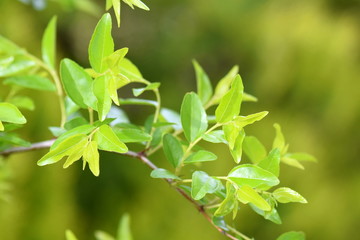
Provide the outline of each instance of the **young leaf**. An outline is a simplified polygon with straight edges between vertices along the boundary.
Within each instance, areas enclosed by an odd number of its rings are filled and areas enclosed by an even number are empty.
[[[284,233],[277,238],[276,240],[305,240],[306,238],[305,239],[305,234],[303,232],[299,232],[291,231],[292,232],[288,232]]]
[[[97,100],[97,109],[100,121],[103,121],[110,110],[111,106],[111,100],[109,90],[108,91],[109,80],[107,76],[102,76],[97,78],[96,78],[93,83],[93,87],[94,95],[96,96]]]
[[[264,146],[263,145],[256,137],[252,136],[246,136],[243,143],[243,149],[245,153],[250,159],[253,163],[257,163],[264,159],[267,155],[267,152]]]
[[[125,143],[136,142],[144,142],[151,141],[152,138],[151,135],[142,130],[138,129],[131,129],[127,128],[127,129],[114,128],[113,130],[114,132],[121,141]]]
[[[232,169],[228,175],[229,180],[230,179],[238,185],[240,186],[247,185],[253,188],[255,188],[259,186],[264,185],[271,187],[272,186],[278,185],[280,181],[279,180],[274,174],[259,167],[251,164],[244,164],[236,167]]]
[[[202,171],[195,171],[192,176],[192,182],[191,195],[193,199],[198,200],[202,199],[207,193],[213,193],[217,191],[221,186],[221,182],[218,180],[211,177],[206,173]]]
[[[32,99],[28,97],[24,96],[15,96],[10,99],[9,102],[10,103],[16,106],[16,107],[26,109],[32,111],[35,109],[35,105]]]
[[[86,108],[90,107],[93,109],[97,110],[96,102],[96,98],[93,92],[93,80],[85,70],[75,62],[69,59],[63,59],[60,64],[60,74],[62,83],[67,94],[79,107]]]
[[[239,134],[240,129],[236,126],[234,122],[230,122],[222,127],[223,128],[224,136],[228,143],[229,148],[230,150],[234,149],[235,143],[237,138]]]
[[[206,117],[206,113],[199,98],[196,94],[192,92],[193,93],[187,93],[184,98],[181,107],[180,116],[181,114],[181,121],[184,131],[185,136],[189,142],[192,142],[202,135],[207,129],[208,125]]]
[[[181,180],[180,178],[171,172],[165,169],[159,168],[154,170],[153,170],[150,175],[153,178],[163,178],[172,179]]]
[[[120,20],[121,6],[121,0],[112,0],[112,4],[116,19],[117,19],[117,24],[119,29],[120,27],[120,22],[121,24]]]
[[[91,171],[95,176],[99,176],[100,169],[99,168],[99,158],[98,145],[96,141],[91,141],[85,148],[83,154],[83,161],[88,163]]]
[[[170,134],[165,134],[163,138],[163,148],[165,155],[167,159],[172,165],[175,168],[179,166],[181,162],[183,155],[183,151],[182,146],[178,139],[173,136]]]
[[[159,88],[160,84],[159,82],[156,82],[152,83],[143,88],[136,88],[132,89],[134,96],[136,97],[140,96],[143,92],[149,90],[153,90]]]
[[[271,206],[267,203],[267,201],[260,196],[254,189],[247,185],[244,185],[240,187],[237,192],[237,197],[239,200],[241,202],[245,204],[250,203],[254,204],[256,207],[264,211],[269,211],[271,210]]]
[[[99,129],[95,134],[94,138],[98,144],[98,148],[102,150],[116,152],[120,153],[124,153],[128,151],[128,149],[126,145],[119,139],[112,129],[112,128],[107,125],[101,125]]]
[[[127,58],[123,58],[119,63],[120,72],[130,80],[133,81],[142,81],[143,79],[143,77],[141,73],[137,67],[128,59]]]
[[[240,130],[236,138],[233,149],[230,149],[230,152],[234,160],[237,164],[240,163],[240,162],[242,158],[243,142],[245,138],[245,133],[243,129],[241,130]]]
[[[274,198],[279,202],[284,203],[294,202],[307,203],[306,199],[303,197],[297,192],[289,188],[283,187],[275,190],[273,193]]]
[[[64,157],[69,155],[78,150],[76,146],[79,142],[83,141],[88,137],[84,134],[77,134],[67,138],[58,144],[54,149],[50,149],[50,151],[40,159],[37,163],[39,166],[42,166],[55,163],[62,159]]]
[[[26,88],[37,90],[46,91],[55,91],[56,89],[55,85],[47,78],[39,76],[40,75],[24,75],[20,76],[16,76],[8,78],[4,80],[4,84],[10,84],[20,86]]]
[[[199,150],[199,151],[193,153],[184,160],[184,164],[187,164],[200,162],[213,161],[217,159],[217,157],[214,153],[207,151],[203,150]]]
[[[102,73],[105,71],[106,67],[104,59],[108,56],[114,52],[114,43],[111,34],[112,24],[111,17],[109,13],[105,13],[100,20],[97,25],[91,38],[88,51],[89,53],[89,59],[91,67],[98,73]]]
[[[26,119],[18,109],[17,107],[12,104],[3,102],[1,103],[0,104],[0,121],[13,123],[18,124],[24,124],[26,123]]]
[[[281,129],[280,125],[276,123],[275,125],[274,123],[274,127],[276,131],[276,135],[273,143],[273,147],[271,148],[275,149],[273,148],[278,148],[282,154],[283,152],[283,150],[285,146],[285,140],[282,132]]]
[[[234,66],[218,83],[215,89],[215,91],[213,99],[213,103],[215,104],[219,103],[220,100],[228,91],[232,82],[237,74],[239,69],[238,66]]]
[[[236,190],[233,185],[229,182],[227,182],[226,187],[226,197],[221,203],[218,209],[215,211],[214,216],[224,216],[230,213],[231,213],[236,206],[236,198],[235,196]]]
[[[53,144],[50,149],[51,150],[55,149],[58,145],[66,139],[70,137],[75,135],[80,134],[86,135],[93,131],[95,128],[94,126],[87,124],[77,127],[76,127],[60,135]]]
[[[66,230],[66,235],[65,233],[66,237],[66,240],[78,240],[71,230]]]
[[[224,135],[224,131],[222,130],[216,130],[202,136],[203,140],[214,143],[223,143],[227,144],[227,142]]]
[[[209,100],[212,97],[213,91],[209,78],[203,69],[196,60],[193,60],[193,64],[195,71],[196,75],[197,89],[197,93],[203,105],[205,105]]]
[[[54,69],[55,68],[55,64],[56,44],[56,23],[57,19],[55,15],[50,21],[45,30],[42,40],[42,57],[44,62],[49,66]]]
[[[276,209],[274,208],[273,208],[269,211],[264,211],[258,208],[254,205],[250,203],[249,206],[258,214],[262,216],[266,219],[273,222],[273,223],[278,224],[282,224],[281,218],[280,217]]]
[[[231,86],[231,88],[222,98],[218,106],[215,111],[216,121],[220,123],[225,123],[230,121],[236,116],[240,113],[240,109],[242,100],[243,90],[244,89],[240,75],[237,75],[234,80]]]
[[[129,214],[124,214],[122,217],[118,227],[116,240],[132,240],[133,238],[131,234],[130,225],[130,218]]]
[[[279,176],[280,164],[280,152],[278,148],[271,150],[267,157],[262,160],[258,163],[258,166],[272,173],[276,176],[278,177]]]
[[[246,116],[239,116],[234,119],[234,123],[236,124],[238,128],[242,128],[248,125],[252,124],[257,121],[259,121],[265,117],[268,113],[268,111],[264,111],[262,112],[261,112],[253,114]]]
[[[281,158],[281,162],[282,162],[290,166],[295,167],[299,169],[303,170],[305,169],[303,165],[297,160],[296,159],[285,156]]]

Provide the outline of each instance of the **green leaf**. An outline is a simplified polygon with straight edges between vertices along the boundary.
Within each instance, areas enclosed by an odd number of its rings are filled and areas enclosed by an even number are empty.
[[[113,0],[106,0],[106,7],[105,8],[107,12],[113,5]],[[121,0],[117,0],[115,1],[119,1]]]
[[[294,159],[300,161],[313,162],[317,162],[317,159],[313,156],[309,154],[305,153],[289,153],[285,155],[285,157]]]
[[[288,232],[284,233],[275,240],[305,240],[306,238],[304,233],[303,232],[299,232],[291,231],[292,232]]]
[[[280,164],[280,152],[278,148],[272,150],[271,151],[267,157],[262,160],[258,163],[258,166],[272,173],[276,176],[278,177],[279,176]]]
[[[307,203],[307,200],[303,197],[297,192],[291,189],[286,187],[282,187],[275,190],[273,193],[274,198],[279,202],[284,203],[294,202]]]
[[[189,142],[193,142],[203,134],[207,130],[208,125],[206,117],[206,113],[199,98],[196,94],[192,92],[193,93],[187,93],[184,98],[181,107],[180,116],[181,114],[181,121],[184,131],[185,136]]]
[[[124,214],[122,217],[118,227],[117,236],[116,240],[132,240],[133,238],[131,234],[130,223],[130,218],[129,214]]]
[[[234,66],[218,83],[215,89],[215,91],[213,99],[213,103],[215,104],[219,103],[219,102],[221,99],[228,91],[232,82],[237,74],[239,69],[238,66]]]
[[[69,116],[78,111],[80,108],[77,104],[73,102],[73,101],[69,96],[65,96],[65,108],[66,116]]]
[[[95,231],[95,236],[96,240],[114,240],[116,239],[109,234],[103,231],[97,230],[99,231]]]
[[[85,118],[81,117],[77,117],[73,118],[67,122],[65,123],[64,127],[66,130],[70,130],[77,127],[88,124],[88,122]]]
[[[127,58],[123,58],[120,62],[119,64],[120,72],[130,80],[133,81],[143,81],[143,77],[141,73],[137,67],[128,59]]]
[[[78,240],[74,234],[73,234],[71,230],[66,230],[66,235],[65,233],[66,237],[66,240]]]
[[[276,131],[276,135],[273,144],[273,149],[278,148],[282,154],[285,147],[285,139],[281,130],[281,128],[279,124],[275,123],[274,126],[274,127]]]
[[[62,59],[60,66],[60,70],[61,80],[63,84],[65,90],[68,96],[79,106],[83,108],[87,108],[89,107],[96,110],[97,109],[96,102],[96,98],[93,92],[93,80],[85,70],[75,62],[69,59]]]
[[[46,91],[55,91],[56,89],[55,85],[47,78],[39,76],[40,75],[24,75],[20,76],[16,76],[8,78],[4,80],[4,84],[8,84],[20,86],[26,88],[37,90]]]
[[[77,134],[72,136],[71,136],[60,142],[54,149],[49,149],[51,150],[36,163],[40,166],[42,166],[55,163],[61,160],[62,158],[71,154],[75,151],[78,150],[75,144],[79,144],[79,141],[82,145],[82,141],[86,141],[88,137],[84,134]]]
[[[206,172],[200,171],[195,171],[192,176],[192,182],[191,195],[193,199],[198,200],[202,199],[208,193],[213,193],[217,191],[221,186],[221,182],[218,180],[214,178],[209,176]]]
[[[127,0],[133,3],[132,4],[136,6],[141,9],[148,11],[150,10],[142,1],[138,0]]]
[[[224,135],[224,131],[222,130],[216,130],[206,134],[205,134],[202,136],[203,140],[214,143],[223,143],[227,144],[227,142]]]
[[[42,57],[44,62],[53,69],[55,68],[55,64],[56,46],[56,24],[57,18],[55,15],[50,21],[45,30],[42,40]]]
[[[156,82],[152,83],[143,88],[136,88],[132,89],[134,96],[136,97],[140,96],[143,92],[150,90],[158,89],[160,85],[160,83],[159,82]]]
[[[281,162],[282,162],[290,166],[295,167],[299,169],[303,170],[305,169],[303,165],[298,161],[298,160],[288,157],[285,156],[281,158]]]
[[[73,164],[73,163],[81,158],[84,152],[84,151],[88,144],[88,140],[89,139],[85,138],[80,141],[80,142],[75,145],[74,146],[65,162],[63,166],[63,168],[66,168]]]
[[[234,146],[233,149],[230,149],[230,152],[234,160],[237,164],[241,162],[242,156],[243,142],[245,138],[245,133],[243,129],[238,133],[238,134],[235,140]]]
[[[260,196],[254,189],[249,186],[245,185],[244,185],[240,187],[237,192],[237,197],[239,200],[241,202],[245,204],[250,203],[254,204],[256,207],[264,211],[269,211],[271,210],[271,206],[267,203],[267,201]]]
[[[251,187],[256,188],[262,185],[265,185],[270,187],[273,186],[278,185],[280,181],[279,180],[274,174],[259,167],[251,164],[244,164],[236,167],[232,169],[228,175],[229,180],[230,179],[238,185],[240,186],[247,185]]]
[[[35,109],[35,106],[33,100],[31,98],[24,96],[15,96],[10,99],[9,102],[10,103],[16,106],[16,107],[26,109],[31,111]]]
[[[107,76],[103,76],[96,78],[93,83],[93,87],[94,95],[96,96],[97,100],[97,109],[100,121],[103,121],[110,110],[111,106],[111,99],[110,94],[108,88],[108,81],[109,83]]]
[[[72,129],[66,132],[59,136],[53,144],[50,149],[51,150],[55,149],[60,143],[71,136],[77,135],[78,134],[82,134],[86,135],[93,131],[95,128],[94,126],[87,124]]]
[[[181,163],[181,162],[183,155],[183,149],[181,144],[178,139],[170,134],[165,134],[163,138],[163,149],[166,157],[169,162],[171,163],[174,168],[178,167]]]
[[[131,98],[121,99],[120,97],[120,104],[123,105],[141,105],[157,107],[158,106],[158,102],[150,100],[144,99]]]
[[[171,172],[165,169],[159,168],[154,170],[153,170],[150,175],[153,178],[163,178],[172,179],[181,180],[181,178],[180,178]]]
[[[0,143],[8,143],[12,145],[14,145],[26,147],[30,147],[31,145],[31,143],[19,137],[15,134],[11,133],[7,133],[5,134],[0,134]]]
[[[22,114],[18,109],[17,107],[12,104],[3,102],[4,103],[0,103],[0,121],[13,123],[20,124],[24,124],[27,122],[25,118]]]
[[[225,123],[230,121],[236,116],[240,113],[240,109],[242,100],[243,90],[244,89],[240,75],[236,75],[236,76],[231,86],[231,89],[222,97],[218,106],[215,111],[216,121],[220,123]]]
[[[128,52],[130,50],[127,48],[121,48],[112,53],[107,57],[105,59],[109,68],[115,73],[119,73],[120,72],[119,65],[120,63],[124,58]]]
[[[115,152],[122,153],[126,153],[128,150],[127,146],[119,139],[110,126],[106,125],[101,125],[103,126],[100,126],[98,131],[95,133],[95,137],[96,141],[98,144],[98,148],[102,150]]]
[[[276,209],[274,208],[271,209],[271,211],[264,211],[258,208],[254,205],[250,203],[250,207],[258,214],[262,216],[266,219],[273,222],[273,223],[278,224],[282,224],[281,218],[280,217]]]
[[[238,126],[236,127],[242,128],[248,125],[252,124],[257,121],[259,121],[265,117],[268,113],[268,111],[264,111],[262,112],[261,112],[253,114],[246,116],[239,116],[234,119],[234,123]]]
[[[88,51],[89,53],[89,59],[91,67],[98,73],[103,73],[106,69],[106,65],[104,59],[108,56],[114,52],[114,43],[111,34],[112,24],[111,17],[109,13],[105,13],[100,20],[97,25],[91,38]]]
[[[253,163],[257,163],[264,159],[267,155],[267,152],[264,146],[263,145],[256,137],[252,136],[246,136],[243,143],[243,149],[245,153],[250,159]]]
[[[227,140],[228,144],[230,150],[234,149],[236,140],[239,134],[240,130],[235,124],[234,122],[231,122],[227,124],[222,126],[224,134],[225,139]]]
[[[196,60],[193,60],[193,64],[195,71],[196,75],[197,89],[197,93],[203,105],[205,105],[210,99],[212,97],[213,91],[209,78],[203,69]]]
[[[0,122],[0,131],[4,131],[4,126],[1,120]]]
[[[125,143],[136,142],[144,142],[151,141],[152,138],[151,135],[142,130],[138,129],[124,129],[114,128],[113,130],[114,132],[121,141]]]
[[[121,6],[121,0],[112,0],[113,9],[115,14],[115,16],[117,20],[117,23],[119,29],[120,27],[120,22],[121,24],[120,20]]]
[[[21,56],[16,56],[14,60],[15,61],[12,61],[10,65],[4,66],[0,66],[0,77],[9,77],[15,75],[17,75],[23,73],[33,67],[37,64],[33,61]]]
[[[24,50],[11,41],[7,39],[1,35],[0,36],[0,53],[7,53],[9,55],[15,55],[24,53]]]
[[[244,92],[243,97],[243,102],[257,102],[258,100],[256,97]]]
[[[229,182],[227,182],[226,187],[226,197],[221,203],[218,209],[215,211],[214,216],[223,216],[227,215],[233,211],[233,210],[236,206],[236,198],[235,196],[236,190],[233,185]]]
[[[213,161],[217,159],[217,156],[213,153],[208,151],[202,150],[198,150],[200,151],[195,152],[190,155],[184,160],[184,164],[187,164],[200,162]]]
[[[83,154],[83,160],[89,164],[89,167],[91,171],[95,176],[99,176],[100,169],[99,168],[99,158],[98,145],[96,141],[91,141],[85,148]]]

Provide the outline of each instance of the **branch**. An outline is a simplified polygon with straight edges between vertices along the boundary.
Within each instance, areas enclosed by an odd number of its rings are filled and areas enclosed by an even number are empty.
[[[211,218],[204,209],[204,207],[193,199],[182,189],[173,185],[175,181],[172,179],[164,178],[165,181],[171,186],[187,200],[192,203],[199,212],[204,216],[207,221],[211,223],[213,227],[230,239],[235,240],[239,239],[230,234],[214,224]],[[16,153],[31,151],[40,149],[49,148],[54,143],[55,139],[51,140],[35,143],[28,147],[16,147],[5,150],[0,152],[0,156],[7,156]],[[159,169],[150,159],[148,159],[144,152],[138,152],[129,151],[126,153],[120,155],[128,156],[139,159],[141,161],[152,170]]]

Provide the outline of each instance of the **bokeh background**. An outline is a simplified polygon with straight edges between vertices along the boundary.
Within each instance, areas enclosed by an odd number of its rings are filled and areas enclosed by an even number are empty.
[[[309,239],[355,239],[359,232],[360,208],[360,9],[359,0],[223,0],[158,0],[145,2],[152,11],[132,10],[124,5],[122,9],[122,24],[120,29],[113,28],[116,48],[130,47],[128,57],[136,63],[145,77],[151,81],[160,81],[164,106],[178,110],[185,93],[196,89],[191,59],[197,59],[208,73],[214,85],[235,64],[239,65],[246,91],[258,97],[258,103],[245,103],[242,109],[243,114],[266,110],[271,111],[267,118],[246,131],[256,136],[270,148],[274,135],[273,122],[280,123],[292,151],[306,151],[316,156],[320,162],[306,165],[305,171],[283,166],[281,176],[282,186],[290,186],[308,199],[308,205],[288,204],[279,208],[284,224],[274,225],[243,206],[237,220],[237,227],[245,233],[258,239],[274,239],[283,232],[291,230],[303,230]],[[71,228],[79,239],[94,239],[93,233],[98,228],[115,235],[118,221],[124,212],[131,213],[133,237],[138,240],[166,240],[225,239],[185,200],[163,182],[149,177],[149,169],[138,161],[111,154],[102,154],[100,178],[93,177],[89,171],[82,171],[79,163],[63,171],[61,164],[44,167],[36,167],[36,162],[46,150],[10,156],[7,162],[12,178],[11,201],[0,203],[0,240],[34,240],[65,239],[64,231]],[[58,15],[58,58],[69,57],[88,67],[87,45],[97,21],[103,12],[104,1],[93,1],[94,6],[79,0],[76,8],[50,0],[45,9],[39,10],[15,0],[0,0],[0,34],[12,40],[32,53],[40,56],[40,41],[44,28],[52,15]],[[22,130],[25,138],[40,141],[49,139],[51,135],[45,127],[58,124],[59,116],[56,98],[50,94],[28,91],[36,100],[37,108],[36,112],[25,112],[30,123]],[[213,149],[220,156],[217,161],[206,165],[206,169],[215,175],[224,174],[234,165],[225,148]],[[149,111],[138,109],[128,112],[133,122],[142,123]],[[170,167],[159,152],[153,159],[160,167]],[[0,89],[2,96],[5,90]]]

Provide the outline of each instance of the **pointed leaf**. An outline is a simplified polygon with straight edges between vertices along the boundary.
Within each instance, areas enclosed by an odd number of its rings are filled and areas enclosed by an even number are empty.
[[[151,135],[142,130],[138,129],[124,129],[114,128],[113,130],[114,132],[121,141],[125,143],[134,142],[144,142],[151,141],[152,138]]]
[[[111,33],[112,25],[111,17],[109,13],[105,13],[100,20],[97,25],[91,38],[88,51],[89,53],[89,59],[91,67],[97,72],[100,73],[105,72],[106,66],[104,59],[108,56],[114,52],[114,44]]]
[[[235,77],[238,73],[239,68],[237,67],[239,66],[234,66],[218,83],[215,89],[214,97],[213,100],[214,104],[215,104],[219,103],[221,99],[228,91],[230,87],[232,82],[235,78]]]
[[[18,109],[17,107],[12,104],[3,102],[4,103],[0,103],[0,121],[13,123],[20,124],[24,124],[27,122],[25,118],[22,114]]]
[[[199,151],[193,153],[188,157],[184,160],[184,164],[187,164],[200,162],[213,161],[217,159],[217,157],[214,153],[207,151],[203,150],[199,150]]]
[[[159,168],[157,169],[156,169],[152,171],[150,176],[153,178],[161,178],[172,179],[181,180],[181,178],[180,178],[171,172],[165,169]]]
[[[108,88],[109,79],[105,76],[101,76],[101,77],[96,78],[93,83],[93,88],[94,94],[97,99],[97,109],[99,117],[99,120],[102,121],[107,117],[105,116],[109,113],[111,106],[111,99],[110,94]]]
[[[195,71],[196,75],[197,89],[197,93],[203,105],[205,105],[209,100],[212,97],[213,91],[209,78],[203,69],[196,60],[193,60],[193,64]]]
[[[252,136],[246,136],[243,143],[243,149],[245,153],[250,159],[253,163],[257,163],[264,159],[267,155],[267,152],[264,146],[263,145],[256,137]]]
[[[159,88],[160,84],[159,82],[156,82],[152,83],[143,88],[136,88],[132,89],[134,96],[137,97],[139,96],[144,92],[148,90],[153,90]]]
[[[66,230],[66,240],[78,240],[74,234],[73,234],[71,230]]]
[[[211,177],[206,173],[202,171],[195,171],[192,176],[192,182],[191,195],[193,199],[198,200],[202,199],[208,193],[213,193],[217,191],[221,186],[221,182],[218,180]]]
[[[118,28],[120,28],[120,22],[121,24],[120,20],[121,6],[121,0],[112,0],[113,9],[116,17],[117,21]]]
[[[258,166],[272,173],[276,176],[278,177],[279,176],[280,164],[280,152],[278,148],[272,150],[271,151],[268,156],[259,162]]]
[[[84,162],[87,162],[91,171],[95,176],[99,176],[100,169],[99,168],[99,157],[98,146],[96,141],[91,141],[85,148],[84,150],[83,157]]]
[[[271,211],[264,211],[258,208],[254,205],[250,203],[250,207],[258,214],[262,216],[266,219],[273,222],[273,223],[278,224],[282,224],[281,218],[280,217],[276,209],[274,208],[271,209]]]
[[[223,216],[227,215],[233,211],[233,210],[236,206],[236,198],[235,196],[236,190],[233,185],[229,182],[227,182],[226,187],[226,197],[221,203],[221,204],[217,210],[215,211],[214,216]]]
[[[254,189],[249,186],[245,185],[244,185],[240,187],[237,192],[237,197],[239,200],[240,201],[245,204],[250,203],[254,204],[256,207],[264,211],[269,211],[271,210],[271,206],[267,203],[267,201],[260,196]]]
[[[222,98],[218,106],[215,111],[216,121],[220,123],[225,123],[230,121],[236,116],[240,113],[240,109],[242,100],[243,90],[244,89],[240,75],[237,75],[234,80],[231,86],[231,88]]]
[[[243,142],[245,138],[245,133],[243,129],[240,131],[239,132],[237,137],[236,137],[233,149],[230,149],[230,152],[234,160],[237,164],[241,162],[242,156],[243,146]]]
[[[106,125],[102,125],[99,129],[95,134],[95,138],[97,143],[98,143],[98,148],[102,150],[116,152],[120,153],[124,153],[128,151],[128,149],[126,145],[119,139],[110,126]]]
[[[54,69],[55,67],[56,44],[56,24],[57,18],[55,15],[50,21],[45,30],[42,40],[42,58],[45,63],[49,66]]]
[[[206,117],[206,113],[198,96],[194,93],[187,93],[184,98],[181,107],[180,116],[181,114],[181,121],[184,131],[185,136],[189,142],[192,142],[201,136],[207,129],[208,125]]]
[[[236,127],[242,128],[248,125],[252,124],[257,121],[259,121],[265,117],[268,113],[268,111],[264,111],[262,112],[261,112],[253,114],[246,116],[239,116],[234,119],[234,123],[238,126]]]
[[[167,159],[172,165],[175,168],[179,166],[181,162],[183,155],[183,151],[182,146],[178,139],[170,134],[165,134],[163,138],[163,147],[165,155]]]
[[[202,136],[203,140],[214,143],[223,143],[227,144],[227,142],[224,135],[224,131],[222,130],[216,130]]]
[[[60,70],[61,80],[63,84],[65,90],[68,96],[79,106],[83,108],[87,108],[89,107],[96,110],[97,109],[96,102],[96,98],[93,92],[93,80],[85,70],[75,62],[69,59],[62,59],[60,66]]]
[[[278,185],[280,181],[279,180],[274,174],[259,167],[251,164],[244,164],[236,167],[232,169],[228,175],[229,179],[230,179],[238,185],[240,186],[247,185],[254,188],[264,185],[271,187],[272,186]]]
[[[123,58],[120,62],[119,64],[120,72],[130,80],[133,81],[142,81],[143,79],[143,77],[141,73],[137,67],[128,59],[127,58]]]
[[[273,143],[273,147],[271,148],[275,149],[273,148],[278,148],[280,151],[282,153],[285,146],[285,139],[281,130],[281,129],[280,125],[276,123],[275,125],[274,123],[274,127],[276,131],[276,135]]]
[[[124,214],[122,217],[118,227],[117,236],[116,240],[133,240],[133,238],[131,234],[130,225],[130,218],[129,214]]]
[[[277,240],[305,240],[306,238],[304,233],[303,232],[299,232],[291,231],[292,232],[288,232],[283,234],[276,239]]]
[[[55,149],[58,145],[66,139],[70,137],[75,135],[80,134],[86,135],[93,131],[95,128],[94,126],[87,124],[85,125],[81,125],[83,126],[76,127],[60,135],[53,144],[50,149],[51,150]]]
[[[286,157],[298,160],[299,161],[300,161],[317,162],[317,159],[313,156],[309,154],[305,153],[289,153],[284,156]]]
[[[39,76],[40,75],[24,75],[20,76],[16,76],[8,78],[4,81],[4,84],[8,84],[20,86],[26,88],[37,90],[46,91],[55,91],[56,89],[55,85],[47,78]]]
[[[303,197],[297,192],[289,188],[283,187],[275,190],[273,193],[274,198],[279,202],[284,203],[294,202],[307,203],[307,200]]]

